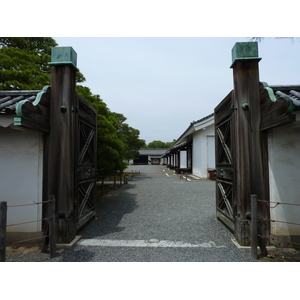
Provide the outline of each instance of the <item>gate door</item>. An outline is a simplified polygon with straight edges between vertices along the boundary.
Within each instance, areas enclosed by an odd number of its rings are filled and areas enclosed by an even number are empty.
[[[79,107],[77,111],[77,135],[76,142],[76,172],[75,176],[76,180],[75,189],[75,213],[77,220],[77,230],[84,226],[87,222],[95,216],[96,190],[96,170],[97,154],[96,147],[97,143],[96,138],[97,112],[93,107],[80,97],[77,95]]]
[[[232,114],[233,110],[232,103],[232,91],[215,109],[215,130],[216,164],[216,210],[217,218],[223,222],[230,230],[234,231],[234,226],[235,206],[236,208],[233,192],[233,184],[234,170],[232,150],[233,141],[232,128]]]

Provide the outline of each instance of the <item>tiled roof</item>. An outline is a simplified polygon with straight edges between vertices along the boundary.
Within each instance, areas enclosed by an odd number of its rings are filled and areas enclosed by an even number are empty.
[[[203,121],[208,119],[214,116],[214,113],[213,113],[209,115],[196,121],[191,122],[190,124],[195,124],[203,122]]]
[[[140,155],[164,155],[167,150],[168,149],[154,149],[148,148],[150,149],[140,149],[139,151]]]
[[[11,115],[16,113],[16,106],[20,101],[25,100],[32,102],[35,100],[37,95],[40,91],[41,90],[24,90],[22,91],[0,91],[0,115],[6,114],[7,115]]]
[[[273,90],[277,98],[281,97],[287,100],[291,100],[295,109],[299,109],[300,107],[300,86],[270,86]]]
[[[206,121],[210,119],[214,120],[214,113],[213,113],[196,121],[192,121],[189,126],[181,135],[176,141],[170,148],[171,149],[177,149],[183,146],[189,142],[192,138],[192,134],[197,130],[197,125],[201,125],[204,121]]]
[[[9,91],[0,91],[0,115],[3,127],[12,126],[20,126],[39,131],[44,132],[49,132],[50,128],[50,110],[51,86],[46,86],[41,90],[31,90]],[[8,124],[6,120],[11,120],[14,122]]]

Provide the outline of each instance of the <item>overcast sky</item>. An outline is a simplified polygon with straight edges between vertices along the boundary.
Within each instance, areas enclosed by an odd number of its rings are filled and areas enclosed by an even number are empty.
[[[140,131],[140,137],[148,143],[154,140],[171,141],[178,138],[187,128],[192,121],[198,120],[212,113],[217,105],[233,88],[233,73],[230,67],[232,62],[231,51],[236,42],[250,42],[250,37],[241,38],[213,37],[197,37],[193,38],[185,37],[144,37],[53,37],[60,46],[72,46],[77,54],[77,66],[86,78],[84,85],[90,88],[93,94],[99,94],[111,111],[123,114],[127,119],[127,123]],[[262,59],[259,64],[260,80],[272,85],[299,84],[300,74],[300,42],[286,39],[267,38],[258,43],[259,49],[259,55]]]

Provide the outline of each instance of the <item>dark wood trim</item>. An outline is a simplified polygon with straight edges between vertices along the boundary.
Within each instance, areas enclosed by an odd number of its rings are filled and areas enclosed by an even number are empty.
[[[75,110],[78,106],[75,95],[76,75],[76,68],[71,65],[52,65],[50,116],[50,124],[51,130],[49,136],[48,171],[48,188],[47,195],[55,195],[56,201],[56,215],[58,216],[57,239],[57,243],[68,243],[75,237],[76,229],[76,223],[74,215],[74,192],[75,194],[74,163],[75,135],[76,135],[75,126]]]
[[[2,201],[1,203],[0,201],[0,262],[5,262],[6,260],[6,235],[7,217],[7,202]]]

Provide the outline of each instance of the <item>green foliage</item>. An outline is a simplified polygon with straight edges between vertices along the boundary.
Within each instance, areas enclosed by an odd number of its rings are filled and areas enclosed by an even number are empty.
[[[49,37],[1,37],[0,40],[0,47],[11,47],[31,52],[32,51],[36,51],[40,53],[44,53],[48,55],[51,55],[51,48],[57,46],[56,42],[53,38]]]
[[[155,140],[151,142],[145,147],[147,148],[151,148],[155,149],[162,148],[169,148],[174,144],[175,140],[174,140],[171,142],[163,142],[159,140]]]
[[[122,133],[123,137],[122,139],[125,145],[125,147],[124,158],[129,161],[131,159],[137,159],[139,156],[139,149],[145,147],[145,140],[139,139],[139,134],[140,134],[139,130],[135,129],[124,123],[122,127]]]
[[[100,97],[99,95],[93,95],[89,88],[82,86],[78,85],[76,88],[76,92],[80,95],[87,101],[93,105],[98,111],[97,124],[97,166],[99,177],[103,178],[109,175],[113,175],[116,171],[122,169],[122,170],[127,166],[123,166],[122,161],[123,144],[120,140],[118,136],[118,132],[117,123],[111,113],[107,106]]]
[[[112,114],[117,122],[118,130],[118,134],[121,141],[123,142],[124,146],[124,150],[123,155],[125,160],[129,161],[131,159],[135,159],[139,157],[139,149],[140,149],[146,146],[145,140],[139,139],[139,134],[140,134],[139,130],[135,129],[131,127],[126,123],[125,124],[126,118],[123,114],[113,112]]]
[[[47,37],[0,37],[0,90],[41,90],[46,85],[50,85],[51,68],[48,64],[51,60],[51,48],[57,46],[56,42],[53,38]],[[86,80],[80,72],[77,72],[77,82],[82,82]]]
[[[145,145],[145,141],[140,139],[139,138],[139,131],[131,127],[125,123],[126,119],[122,114],[111,112],[107,106],[100,97],[99,95],[93,95],[89,88],[77,85],[76,92],[81,95],[86,100],[92,104],[98,111],[97,130],[97,160],[98,158],[97,165],[99,177],[103,178],[107,176],[116,174],[119,170],[121,172],[126,168],[127,164],[123,161],[136,158],[139,155],[138,150]]]
[[[48,65],[51,53],[51,48],[57,45],[54,39],[50,38],[0,38],[0,90],[37,90],[41,89],[46,85],[50,85],[50,68]]]
[[[174,138],[172,142],[166,142],[165,144],[165,148],[170,148],[176,141]]]

